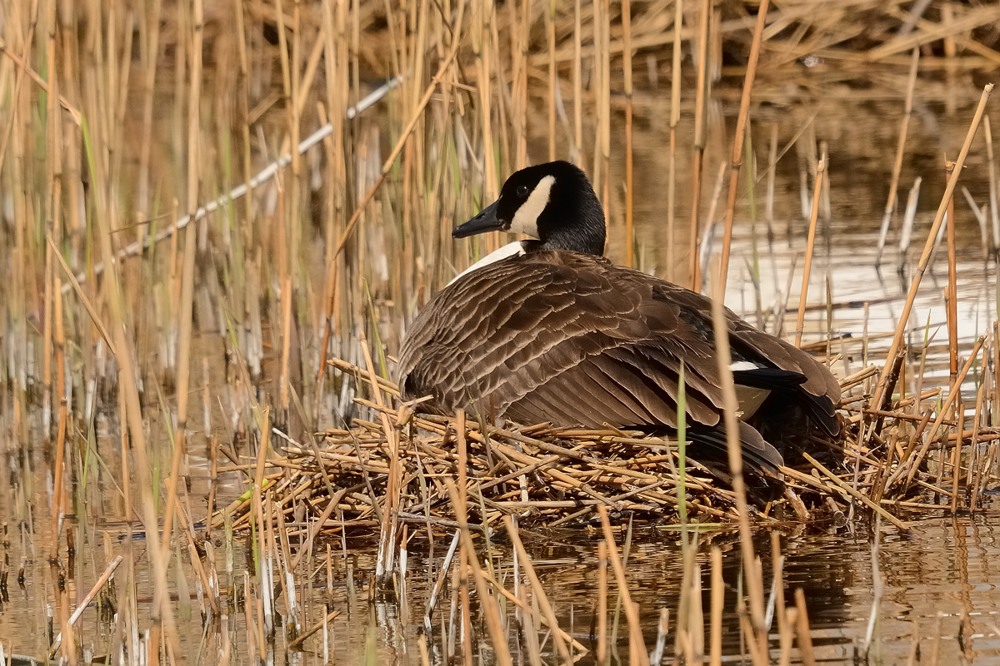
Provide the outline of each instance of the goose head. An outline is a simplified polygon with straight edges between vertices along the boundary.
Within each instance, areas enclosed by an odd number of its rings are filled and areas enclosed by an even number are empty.
[[[489,231],[502,231],[525,234],[532,239],[521,243],[525,252],[549,250],[567,251],[600,256],[604,253],[606,237],[605,217],[600,203],[585,173],[575,165],[564,161],[556,161],[525,168],[512,174],[503,185],[499,198],[471,219],[453,230],[453,238],[462,238]]]

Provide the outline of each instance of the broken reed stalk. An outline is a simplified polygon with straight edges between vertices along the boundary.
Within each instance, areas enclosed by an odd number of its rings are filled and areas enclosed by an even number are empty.
[[[869,403],[870,408],[877,409],[883,404],[884,394],[889,370],[892,366],[891,360],[895,357],[901,346],[922,277],[926,271],[934,244],[945,215],[949,202],[952,198],[974,138],[985,112],[986,106],[993,89],[993,84],[986,84],[984,88],[965,139],[954,165],[954,170],[949,179],[930,230],[922,253],[911,281],[908,293],[886,356],[886,361],[878,383]]]
[[[875,261],[876,266],[880,265],[883,251],[891,218],[895,208],[900,174],[902,168],[909,123],[912,116],[913,104],[919,61],[919,49],[914,49],[912,53],[904,110],[900,125],[899,135],[887,199],[884,212]]]
[[[821,194],[826,176],[828,157],[824,152],[817,164],[815,173],[814,192],[810,216],[802,279],[797,314],[795,334],[795,345],[801,347],[805,313],[808,295],[808,291],[817,229]]]
[[[725,294],[728,272],[739,180],[742,164],[745,136],[749,115],[752,89],[756,73],[769,4],[769,0],[761,0],[758,10],[753,39],[750,50],[733,141],[733,146],[730,163],[730,178],[724,232],[721,251],[720,272],[720,293]]]
[[[816,661],[812,641],[811,631],[809,626],[807,610],[803,588],[796,588],[795,593],[795,611],[797,640],[799,648],[800,657],[805,666],[816,666]]]
[[[78,601],[76,609],[68,619],[66,625],[72,627],[78,622],[80,618],[111,578],[122,562],[124,558],[122,555],[117,555],[108,563],[104,571],[92,586],[90,590]],[[49,655],[50,660],[55,658],[55,653],[63,643],[61,634],[54,639]]]
[[[960,398],[961,386],[976,360],[978,354],[985,341],[985,336],[980,336],[977,340],[969,354],[968,358],[950,386],[945,401],[939,409],[937,416],[926,435],[923,443],[916,456],[910,463],[905,485],[909,486],[913,481],[919,465],[925,456],[931,444],[935,441],[937,433],[947,415],[952,413],[952,407]]]

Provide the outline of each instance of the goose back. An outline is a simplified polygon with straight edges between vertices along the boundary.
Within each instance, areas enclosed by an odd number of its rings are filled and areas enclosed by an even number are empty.
[[[640,272],[615,266],[603,258],[570,252],[545,251],[509,258],[475,271],[440,291],[414,320],[401,349],[398,370],[403,398],[434,397],[424,408],[447,415],[460,407],[487,417],[506,417],[521,423],[549,422],[559,426],[675,427],[677,423],[679,372],[684,365],[686,406],[689,423],[708,428],[719,425],[723,408],[722,384],[715,356],[711,302],[707,297]],[[788,396],[803,403],[816,423],[833,435],[839,428],[833,408],[841,390],[830,372],[810,355],[776,337],[760,332],[726,309],[733,363],[757,370],[736,372],[749,387],[757,382],[784,388]]]

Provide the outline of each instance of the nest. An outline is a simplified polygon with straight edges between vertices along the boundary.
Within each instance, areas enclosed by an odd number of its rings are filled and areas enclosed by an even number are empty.
[[[397,521],[446,531],[456,526],[451,487],[463,492],[472,528],[487,529],[506,515],[516,515],[522,526],[555,528],[595,522],[598,505],[657,526],[685,520],[706,523],[727,523],[738,519],[736,495],[707,468],[689,458],[682,463],[677,442],[629,431],[557,429],[544,425],[511,429],[478,423],[461,415],[451,418],[415,414],[411,403],[399,405],[395,386],[374,374],[340,360],[333,364],[353,375],[359,392],[372,397],[354,400],[368,418],[355,418],[349,428],[325,431],[322,445],[314,449],[290,443],[267,464],[276,471],[263,486],[280,508],[281,521],[287,526],[312,521],[331,533],[343,529],[375,535],[389,510]],[[903,529],[900,511],[953,510],[961,493],[964,504],[997,479],[991,473],[999,432],[980,428],[970,440],[968,432],[950,432],[943,419],[932,435],[943,442],[937,461],[925,446],[906,446],[931,433],[917,431],[912,409],[902,404],[898,413],[880,413],[875,432],[863,399],[847,397],[840,407],[845,420],[844,463],[832,469],[807,455],[805,468],[782,468],[787,486],[781,499],[751,506],[751,520],[844,523],[851,514],[877,515]],[[228,509],[236,514],[234,528],[246,524],[251,503],[246,498]],[[844,393],[875,375],[872,368],[844,380]],[[955,468],[954,443],[976,445]],[[872,448],[859,446],[863,422]]]

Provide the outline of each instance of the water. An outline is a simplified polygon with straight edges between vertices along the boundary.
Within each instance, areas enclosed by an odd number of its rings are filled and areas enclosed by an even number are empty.
[[[862,663],[872,613],[876,619],[867,656],[870,663],[905,663],[917,645],[922,660],[938,653],[941,663],[1000,661],[998,544],[994,526],[1000,516],[995,500],[988,496],[980,512],[952,516],[931,512],[911,515],[913,530],[907,534],[859,520],[846,527],[781,525],[786,599],[799,586],[805,591],[816,658],[823,663]],[[814,101],[792,95],[759,108],[754,115],[753,138],[762,175],[772,126],[782,147],[803,128],[830,146],[830,218],[822,220],[808,302],[831,305],[807,311],[806,341],[837,337],[838,372],[848,373],[880,358],[900,313],[912,270],[943,189],[942,151],[954,158],[972,113],[967,103],[948,116],[939,102],[921,101],[911,128],[900,186],[902,198],[917,175],[924,179],[913,244],[904,257],[895,248],[899,233],[898,218],[880,271],[875,268],[875,251],[902,107],[899,97],[876,100],[830,96]],[[335,554],[346,544],[347,557],[334,557],[330,579],[316,566],[314,582],[300,585],[299,596],[313,622],[329,607],[342,612],[331,624],[329,649],[338,663],[352,663],[371,655],[398,663],[420,663],[420,626],[428,592],[436,579],[446,544],[439,538],[432,553],[423,539],[415,540],[410,558],[405,605],[376,595],[369,603],[369,582],[374,570],[374,547],[370,541],[331,542]],[[7,579],[0,598],[0,641],[8,652],[43,657],[52,639],[45,620],[57,614],[47,558],[52,529],[48,517],[51,494],[50,450],[41,445],[26,449],[10,446],[0,465],[0,519],[7,531],[0,548]],[[771,243],[767,242],[764,186],[758,187],[756,209],[740,204],[726,304],[771,330],[794,328],[806,227],[801,215],[800,158],[793,148],[778,165]],[[151,614],[150,584],[142,538],[128,539],[116,484],[120,471],[111,452],[118,434],[113,426],[95,436],[96,484],[75,490],[74,506],[86,519],[71,511],[63,529],[76,535],[76,563],[67,563],[67,601],[79,600],[114,553],[126,556],[118,579],[133,582],[140,628]],[[637,254],[646,269],[685,280],[688,181],[680,181],[676,257],[666,257],[663,192],[666,94],[639,106],[636,163]],[[563,628],[588,646],[596,596],[596,531],[582,527],[558,532],[525,534],[526,545]],[[627,572],[633,597],[640,607],[647,644],[653,643],[660,608],[676,609],[683,570],[677,530],[661,526],[639,526],[635,532]],[[956,202],[959,290],[959,347],[966,352],[997,316],[996,263],[983,258],[979,227],[961,197]],[[247,652],[248,630],[240,604],[228,607],[228,627],[202,625],[194,595],[197,583],[183,544],[175,549],[171,578],[182,652],[192,661],[215,659],[228,648],[237,663]],[[943,249],[925,278],[910,324],[910,340],[918,345],[928,331],[935,339],[925,378],[947,384],[943,296],[946,272]],[[740,652],[734,607],[741,566],[734,532],[715,528],[699,536],[699,557],[708,590],[708,546],[723,548],[726,601],[724,648],[730,662]],[[207,443],[192,447],[191,478],[184,505],[203,535],[208,490]],[[245,571],[252,571],[243,537],[237,539],[232,572],[226,570],[225,539],[215,529],[216,559],[223,589],[242,589]],[[77,631],[97,655],[116,654],[114,628],[88,609]],[[981,206],[988,192],[981,137],[961,181]],[[435,664],[447,659],[447,594],[434,615],[428,650]],[[278,663],[320,663],[320,641],[311,639],[305,652],[284,653],[280,630],[272,655]],[[610,255],[617,261],[624,257],[621,196],[610,201]],[[705,191],[710,196],[717,165],[728,150],[718,130],[706,156]],[[222,473],[216,507],[232,501],[244,487],[238,472]],[[217,339],[205,335],[203,340],[212,377],[223,377]],[[771,568],[768,534],[761,529],[757,543],[768,586]],[[503,540],[496,543],[499,578],[512,557]],[[218,427],[217,437],[239,449],[233,433]],[[621,627],[617,651],[628,654]],[[692,156],[685,148],[679,158],[685,166]],[[531,130],[534,141],[544,129],[540,124]],[[861,343],[866,331],[874,337],[867,347]]]

